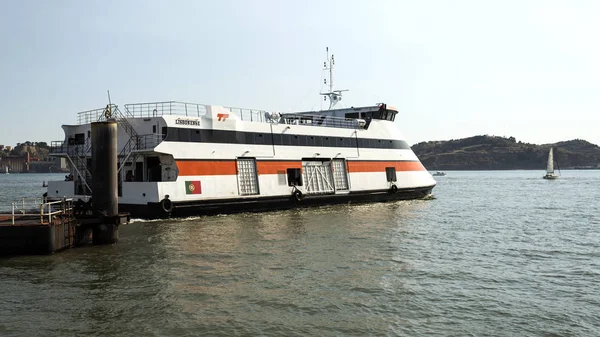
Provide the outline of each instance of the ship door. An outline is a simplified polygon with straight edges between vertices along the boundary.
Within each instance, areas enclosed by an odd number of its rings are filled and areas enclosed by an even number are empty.
[[[237,167],[238,187],[240,195],[255,195],[259,194],[258,179],[256,165],[256,158],[237,158]]]
[[[345,159],[340,158],[338,159],[333,159],[333,174],[335,190],[338,191],[349,191],[347,172]]]
[[[332,171],[331,160],[310,160],[303,160],[303,177],[305,184],[306,193],[311,194],[321,194],[332,193],[335,191]]]

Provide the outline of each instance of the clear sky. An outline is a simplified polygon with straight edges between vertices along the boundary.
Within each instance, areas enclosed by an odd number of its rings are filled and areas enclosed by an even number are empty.
[[[48,141],[64,139],[60,125],[76,123],[76,112],[105,106],[107,88],[115,104],[122,105],[126,103],[175,100],[289,112],[327,107],[320,96],[326,45],[336,56],[335,84],[338,89],[349,89],[342,102],[344,106],[361,106],[384,102],[399,108],[397,123],[410,144],[428,140],[447,140],[483,134],[514,137],[525,142],[541,144],[578,138],[600,145],[600,1],[433,1],[367,0],[356,1],[270,0],[208,1],[120,0],[116,1],[6,0],[0,2],[0,144],[9,145],[25,141]]]

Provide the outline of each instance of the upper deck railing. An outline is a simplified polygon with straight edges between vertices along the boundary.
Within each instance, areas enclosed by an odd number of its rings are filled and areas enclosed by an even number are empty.
[[[341,128],[365,128],[365,121],[360,119],[337,117],[328,115],[304,113],[270,113],[263,110],[255,109],[228,107],[222,107],[243,121],[267,123],[280,123],[310,126],[317,126]],[[140,118],[159,117],[167,115],[194,117],[201,117],[207,114],[207,105],[194,103],[171,101],[159,102],[125,104],[125,118]],[[107,107],[103,108],[85,111],[78,113],[78,124],[86,124],[106,119]],[[112,105],[112,110],[116,109],[116,105]]]
[[[258,122],[270,122],[267,117],[267,112],[263,110],[251,109],[246,108],[224,107],[225,109],[229,110],[231,114],[235,115],[243,121]]]
[[[206,105],[193,103],[169,101],[167,102],[159,102],[141,103],[125,104],[126,117],[160,117],[166,115],[175,115],[193,117],[200,117],[206,114]]]
[[[110,110],[108,104],[106,107],[102,108],[84,111],[77,113],[77,121],[78,125],[80,125],[106,120],[107,112],[108,111],[114,111],[117,107],[115,104],[110,105]]]

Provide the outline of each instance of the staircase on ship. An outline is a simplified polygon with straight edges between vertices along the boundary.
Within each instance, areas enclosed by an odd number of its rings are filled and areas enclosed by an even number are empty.
[[[205,112],[205,108],[202,104],[169,101],[163,102],[124,104],[124,113],[116,104],[109,104],[103,108],[79,112],[77,116],[77,125],[82,125],[111,120],[116,121],[119,129],[123,129],[128,136],[127,141],[120,150],[118,154],[118,194],[122,197],[122,182],[126,180],[125,170],[134,170],[141,151],[156,146],[165,135],[159,134],[140,135],[129,121],[134,118],[145,118],[181,114],[187,116],[202,116]],[[78,134],[64,141],[52,141],[50,153],[66,157],[71,173],[67,178],[74,181],[74,194],[91,196],[92,189],[91,158],[92,143],[90,130],[87,135],[83,133]]]
[[[87,136],[83,134],[74,135],[76,137],[68,138],[66,142],[60,141],[52,142],[51,153],[62,154],[67,160],[72,173],[65,179],[74,181],[74,194],[79,195],[86,195],[90,196],[92,192],[91,156],[92,144],[90,130]],[[119,195],[121,195],[123,178],[122,173],[125,166],[136,162],[139,154],[135,152],[139,147],[140,141],[140,137],[127,119],[135,117],[128,110],[124,113],[114,104],[109,104],[104,108],[89,110],[78,113],[78,125],[113,120],[117,122],[119,128],[123,129],[129,137],[126,143],[120,151],[118,155],[118,171]]]

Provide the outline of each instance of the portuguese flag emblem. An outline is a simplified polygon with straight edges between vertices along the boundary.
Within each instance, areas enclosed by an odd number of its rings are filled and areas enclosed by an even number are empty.
[[[201,182],[199,181],[185,181],[186,190],[186,194],[200,194],[202,193],[201,188]]]

